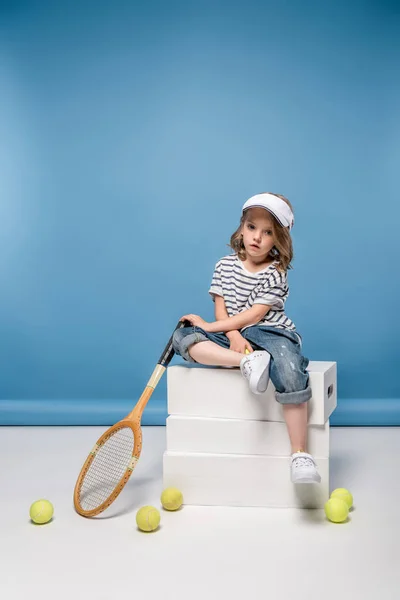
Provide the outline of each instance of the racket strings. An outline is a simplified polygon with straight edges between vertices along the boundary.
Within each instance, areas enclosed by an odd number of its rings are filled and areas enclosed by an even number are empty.
[[[134,447],[134,438],[133,431],[128,427],[124,427],[112,433],[112,434],[98,450],[84,478],[80,489],[79,498],[81,508],[86,511],[94,510],[105,502],[115,489],[125,472],[131,461]]]

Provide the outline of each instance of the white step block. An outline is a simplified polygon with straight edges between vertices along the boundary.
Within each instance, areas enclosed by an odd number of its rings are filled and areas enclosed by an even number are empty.
[[[163,485],[176,487],[182,491],[184,504],[191,505],[237,506],[248,507],[256,506],[288,508],[322,508],[329,497],[329,458],[316,459],[322,480],[320,484],[292,484],[290,478],[290,457],[283,457],[190,453],[166,451],[163,458]]]
[[[220,367],[207,367],[200,365],[189,363],[185,365],[168,366],[167,372],[168,413],[175,415],[260,420],[284,422],[282,405],[277,402],[274,395],[275,389],[271,380],[265,393],[261,395],[256,395],[251,392],[239,369],[232,369]],[[318,425],[324,425],[327,421],[337,405],[336,366],[335,362],[314,361],[309,363],[310,383],[312,391],[312,397],[309,403],[309,424]]]
[[[290,442],[285,423],[277,422],[216,418],[198,417],[189,417],[177,415],[167,417],[166,426],[167,450],[179,452],[211,453],[220,454],[238,454],[288,456],[291,452]],[[329,457],[329,421],[320,426],[312,425],[308,427],[308,451],[314,456]]]

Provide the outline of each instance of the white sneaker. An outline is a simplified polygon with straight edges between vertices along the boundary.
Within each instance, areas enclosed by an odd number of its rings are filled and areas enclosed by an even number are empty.
[[[265,351],[255,351],[243,357],[240,363],[241,374],[247,379],[251,391],[256,394],[262,394],[267,388],[269,380],[269,376],[270,354]]]
[[[299,452],[292,454],[291,471],[291,479],[292,483],[320,483],[321,477],[317,471],[316,464],[313,458],[310,454],[302,452]]]

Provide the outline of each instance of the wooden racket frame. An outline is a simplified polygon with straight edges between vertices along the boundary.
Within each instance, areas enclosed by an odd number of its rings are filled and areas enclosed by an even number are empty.
[[[143,392],[133,410],[124,418],[108,429],[98,440],[84,463],[77,480],[74,490],[74,505],[76,512],[82,516],[90,518],[99,514],[108,508],[116,499],[128,481],[133,472],[140,457],[142,446],[141,418],[144,410],[153,392],[165,371],[174,354],[172,343],[172,335],[159,360]],[[132,428],[134,439],[134,446],[132,454],[132,458],[124,474],[121,478],[113,491],[101,505],[91,510],[85,510],[81,507],[79,499],[82,485],[85,477],[93,461],[102,445],[113,435],[119,430],[127,427]],[[179,321],[175,330],[187,325],[187,323]]]

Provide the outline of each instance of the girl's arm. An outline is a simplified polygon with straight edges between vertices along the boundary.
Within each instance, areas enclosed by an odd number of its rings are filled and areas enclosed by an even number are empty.
[[[273,305],[255,304],[251,308],[240,313],[234,316],[215,321],[210,323],[205,321],[198,315],[190,314],[181,317],[181,320],[186,320],[190,321],[192,325],[202,328],[204,331],[212,333],[223,332],[231,332],[235,330],[238,330],[246,326],[255,325],[261,320]]]
[[[211,323],[207,324],[207,328],[205,330],[209,332],[229,332],[233,330],[239,330],[245,326],[257,324],[271,308],[271,306],[262,304],[254,304],[251,308],[231,317]]]
[[[220,321],[229,319],[229,316],[226,307],[224,299],[222,296],[214,295],[215,303],[215,317],[216,321]],[[227,337],[230,339],[237,334],[241,333],[236,329],[226,332]]]

